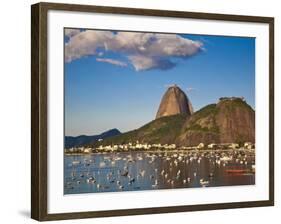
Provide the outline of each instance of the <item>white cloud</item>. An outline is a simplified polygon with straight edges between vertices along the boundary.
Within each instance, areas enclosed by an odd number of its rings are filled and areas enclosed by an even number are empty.
[[[73,60],[86,56],[104,54],[109,51],[122,54],[126,56],[137,72],[138,71],[153,69],[170,69],[176,65],[172,58],[187,58],[196,54],[203,49],[203,44],[198,41],[194,41],[175,34],[159,34],[151,33],[129,32],[119,32],[115,33],[108,31],[103,31],[85,30],[71,37],[69,41],[65,44],[66,62],[70,62]]]
[[[70,39],[65,45],[65,58],[66,62],[70,62],[76,59],[87,56],[91,55],[95,55],[99,53],[98,52],[97,49],[101,49],[104,50],[107,42],[110,42],[110,39],[113,39],[114,36],[112,32],[106,31],[100,31],[89,30],[81,32],[80,33],[70,38]]]
[[[157,68],[162,70],[166,70],[171,68],[175,66],[176,64],[169,60],[155,57],[151,57],[142,55],[133,55],[128,57],[134,67],[136,71],[140,71],[152,69]]]
[[[118,66],[125,67],[127,66],[127,63],[117,60],[108,58],[96,58],[96,61],[101,62],[103,62],[111,64]]]
[[[81,32],[80,31],[79,29],[74,29],[66,28],[65,31],[65,36],[70,37],[72,37],[77,34]]]

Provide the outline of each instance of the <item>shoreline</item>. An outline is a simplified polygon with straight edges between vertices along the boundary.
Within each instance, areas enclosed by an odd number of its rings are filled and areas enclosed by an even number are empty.
[[[106,154],[115,153],[131,153],[135,152],[146,153],[179,153],[198,152],[228,152],[235,151],[254,152],[255,154],[255,149],[250,149],[240,148],[238,149],[195,149],[189,150],[185,149],[167,150],[134,150],[126,151],[122,150],[110,151],[90,152],[84,153],[86,152],[72,152],[74,153],[64,152],[65,157],[66,156],[83,155]]]

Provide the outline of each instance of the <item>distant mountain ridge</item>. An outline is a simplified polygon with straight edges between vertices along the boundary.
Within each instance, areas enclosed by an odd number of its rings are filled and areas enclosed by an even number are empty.
[[[107,131],[97,135],[88,136],[86,135],[82,135],[74,137],[72,136],[65,136],[65,148],[67,149],[69,148],[81,146],[94,143],[100,139],[104,139],[115,136],[120,135],[121,133],[118,129],[114,128],[116,129],[111,129]]]

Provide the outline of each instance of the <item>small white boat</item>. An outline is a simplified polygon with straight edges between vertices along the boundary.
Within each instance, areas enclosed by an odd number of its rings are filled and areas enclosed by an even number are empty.
[[[200,183],[202,187],[205,187],[209,185],[209,181],[205,181],[204,179],[200,179]]]
[[[106,165],[106,163],[104,162],[100,162],[99,166],[101,167],[105,167]]]
[[[145,170],[143,170],[140,172],[140,176],[144,177],[145,173]]]
[[[158,182],[156,178],[154,185],[153,183],[152,187],[154,188],[158,186]]]
[[[76,161],[72,161],[72,165],[77,165],[81,164],[81,161],[75,160]]]
[[[233,159],[230,157],[225,156],[221,158],[220,157],[220,161],[231,161]]]

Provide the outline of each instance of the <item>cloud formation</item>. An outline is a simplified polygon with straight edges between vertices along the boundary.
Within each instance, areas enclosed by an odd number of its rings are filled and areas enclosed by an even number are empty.
[[[112,52],[122,54],[126,56],[130,64],[134,67],[136,71],[140,71],[152,69],[159,69],[164,70],[173,68],[176,64],[173,59],[176,58],[188,58],[200,52],[203,48],[203,44],[199,41],[190,40],[179,35],[173,34],[139,33],[141,32],[118,32],[114,33],[110,31],[105,31],[88,30],[80,32],[80,31],[73,35],[73,32],[67,32],[72,35],[69,40],[65,45],[65,59],[67,63],[80,58],[93,55],[97,56],[101,54],[105,54],[108,52]],[[120,66],[119,62],[114,64]],[[122,63],[128,65],[124,62],[118,61]]]
[[[117,60],[108,58],[96,58],[96,61],[101,62],[103,62],[111,64],[122,67],[126,67],[127,65],[127,63]]]
[[[81,32],[80,31],[79,29],[71,29],[67,28],[69,29],[65,29],[65,36],[69,37],[69,38]]]

